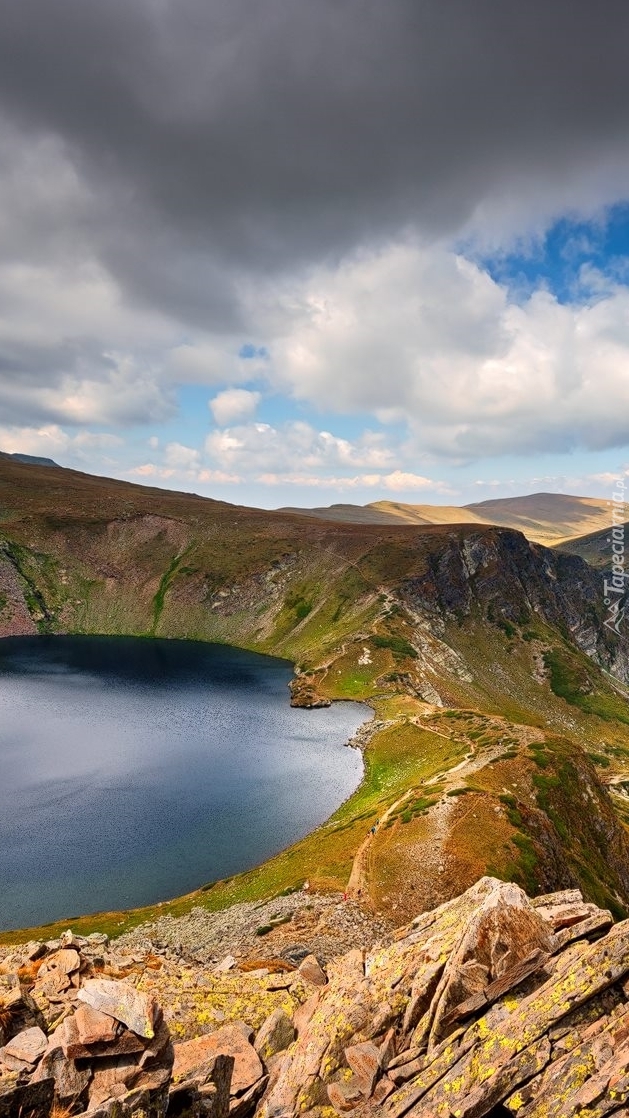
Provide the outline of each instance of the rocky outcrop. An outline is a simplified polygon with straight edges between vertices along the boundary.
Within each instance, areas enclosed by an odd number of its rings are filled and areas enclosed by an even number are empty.
[[[317,688],[315,680],[309,675],[297,673],[290,683],[291,702],[291,706],[308,709],[313,709],[329,707],[331,703],[330,699],[322,695]]]
[[[48,1115],[52,1110],[89,1113],[94,1118],[121,1118],[133,1114],[156,1118],[165,1112],[174,1056],[170,1033],[156,1000],[128,982],[97,978],[101,963],[99,955],[104,937],[77,940],[69,932],[58,942],[30,944],[14,960],[21,965],[12,973],[6,959],[0,979],[0,1115]]]
[[[476,615],[497,624],[527,625],[536,615],[565,634],[575,645],[624,682],[629,682],[629,642],[625,633],[612,634],[606,626],[601,574],[577,556],[562,554],[531,542],[519,532],[508,529],[482,530],[467,528],[451,531],[427,552],[424,570],[403,580],[398,589],[399,596],[414,612],[440,622],[448,618],[464,619]]]
[[[133,966],[133,957],[109,954],[110,964],[129,971],[128,979],[120,980],[104,975],[107,936],[76,937],[69,931],[60,940],[22,945],[3,960],[0,986],[0,1116],[8,1118],[45,1118],[62,1114],[85,1114],[92,1118],[160,1118],[166,1114],[197,1118],[242,1118],[251,1113],[269,1083],[265,1064],[294,1040],[294,1026],[286,1014],[274,1012],[254,1040],[254,1030],[240,1020],[205,1035],[174,1043],[162,1009],[143,981],[144,969]]]
[[[0,545],[0,634],[4,636],[17,636],[30,635],[37,632],[37,626],[27,604],[26,595],[26,586],[11,558],[9,549]]]
[[[511,1113],[526,1118],[598,1118],[608,1114],[626,1115],[629,1098],[629,920],[614,925],[611,913],[585,902],[575,889],[531,899],[516,885],[484,877],[465,893],[396,931],[388,942],[366,952],[355,948],[325,965],[311,957],[286,980],[301,998],[294,1016],[276,1008],[257,1031],[239,1019],[173,1044],[162,1012],[140,976],[117,982],[99,973],[98,945],[67,936],[64,943],[27,945],[18,973],[3,974],[0,984],[0,1116],[46,1118],[62,1109],[94,1118],[162,1118],[166,1114],[183,1118],[291,1118],[356,1112],[357,1118],[497,1118]],[[52,977],[61,986],[70,985],[52,994]]]
[[[108,1005],[109,1013],[79,1003],[47,1034],[41,1026],[34,1026],[14,1034],[0,1050],[0,1113],[48,1115],[52,1106],[72,1108],[74,1112],[88,1113],[96,1118],[107,1115],[123,1117],[141,1111],[148,1118],[157,1118],[165,1113],[173,1061],[173,1052],[168,1028],[156,1003],[124,982],[108,984],[116,987],[116,998]],[[135,1032],[125,1025],[124,1018],[137,1012],[141,1001],[144,1021],[141,1032]],[[7,1019],[12,1033],[13,1023],[10,1013]],[[89,980],[84,989],[89,993]]]
[[[571,890],[530,901],[518,887],[485,877],[466,893],[400,930],[391,945],[368,953],[352,952],[328,967],[329,983],[320,993],[308,1020],[300,1024],[297,1040],[277,1069],[260,1109],[261,1118],[285,1118],[331,1105],[337,1112],[393,1118],[469,1118],[512,1113],[532,1118],[620,1113],[620,1105],[629,1098],[629,1024],[629,922],[613,926],[611,914],[583,902],[578,891]]]

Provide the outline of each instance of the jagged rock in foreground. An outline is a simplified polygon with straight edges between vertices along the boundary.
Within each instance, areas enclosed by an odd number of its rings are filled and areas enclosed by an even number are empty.
[[[575,889],[529,900],[518,886],[484,877],[463,895],[419,917],[384,944],[366,953],[358,948],[332,961],[307,982],[297,970],[287,977],[297,1008],[292,1018],[277,1008],[256,1033],[245,1021],[234,1022],[173,1045],[162,1013],[138,976],[119,982],[98,975],[98,962],[87,941],[32,946],[30,964],[0,978],[0,1118],[49,1118],[57,1106],[95,1118],[178,1118],[292,1118],[297,1115],[356,1114],[356,1118],[475,1118],[517,1115],[521,1118],[629,1116],[629,920],[614,925],[611,914],[585,902]],[[40,1004],[59,1006],[56,1016],[41,1013]]]
[[[394,1118],[472,1118],[513,1113],[523,1118],[563,1118],[570,1115],[626,1114],[623,1106],[629,1095],[629,921],[613,926],[611,914],[585,902],[574,890],[530,901],[518,887],[485,877],[462,896],[421,917],[397,933],[394,943],[366,954],[354,950],[329,966],[329,981],[300,1028],[297,1041],[273,1071],[270,1085],[260,1108],[260,1118],[282,1118],[331,1104],[337,1111]]]

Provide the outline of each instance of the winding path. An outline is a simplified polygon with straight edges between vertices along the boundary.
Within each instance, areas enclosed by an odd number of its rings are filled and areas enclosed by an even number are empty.
[[[443,851],[448,838],[450,817],[456,806],[456,800],[446,794],[460,783],[460,778],[471,776],[504,752],[504,746],[499,743],[478,753],[472,743],[468,743],[471,749],[463,759],[451,768],[426,780],[422,787],[427,789],[436,784],[444,786],[439,800],[430,811],[433,832],[430,843],[424,844],[425,863],[431,873],[438,874],[443,863]],[[371,847],[376,834],[393,814],[397,812],[401,805],[419,790],[413,786],[386,809],[376,825],[374,832],[369,832],[356,852],[346,890],[347,898],[364,901],[369,897],[368,872]],[[540,730],[527,727],[519,727],[523,740],[543,736]],[[431,725],[430,730],[449,741],[453,740],[451,736]],[[497,718],[496,722],[503,723],[503,719]],[[420,720],[413,719],[420,725]]]

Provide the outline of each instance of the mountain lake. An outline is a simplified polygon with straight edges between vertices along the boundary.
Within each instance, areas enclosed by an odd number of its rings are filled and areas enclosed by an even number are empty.
[[[320,825],[357,787],[364,771],[360,751],[343,747],[371,713],[365,705],[345,701],[317,711],[290,708],[288,684],[292,674],[290,662],[224,646],[190,641],[104,636],[9,637],[0,641],[0,929],[18,928],[92,912],[134,907],[167,899],[256,865]]]

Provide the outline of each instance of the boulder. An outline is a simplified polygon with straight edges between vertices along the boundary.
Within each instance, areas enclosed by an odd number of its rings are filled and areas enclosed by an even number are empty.
[[[19,1033],[0,1050],[0,1059],[8,1056],[22,1063],[34,1066],[44,1054],[48,1043],[46,1035],[39,1026],[34,1026]]]
[[[29,962],[35,962],[42,958],[48,953],[48,949],[45,943],[39,941],[35,941],[26,945],[26,957]]]
[[[248,1040],[241,1027],[236,1024],[224,1026],[215,1032],[187,1041],[174,1044],[174,1055],[173,1078],[175,1082],[192,1078],[198,1078],[217,1055],[221,1054],[233,1057],[234,1063],[230,1092],[232,1096],[245,1092],[263,1077],[264,1070],[258,1054]]]
[[[154,1035],[155,1025],[158,1011],[155,999],[125,982],[103,979],[89,979],[83,985],[77,995],[78,1000],[126,1025],[139,1036],[151,1039]]]
[[[204,1064],[202,1069],[193,1069],[189,1075],[171,1085],[168,1104],[168,1118],[179,1118],[180,1114],[186,1118],[228,1118],[230,1106],[230,1092],[234,1061],[233,1057],[222,1054],[218,1054]]]
[[[489,984],[536,951],[549,952],[551,943],[549,927],[539,910],[532,907],[526,895],[518,886],[511,883],[493,882],[472,918],[464,929],[459,942],[450,956],[432,1002],[429,1048],[433,1050],[454,1026],[447,1023],[456,1007],[471,997],[482,992]]]
[[[380,1051],[372,1042],[364,1042],[345,1048],[345,1057],[348,1065],[354,1073],[356,1078],[356,1084],[362,1093],[367,1097],[371,1096],[380,1071]]]
[[[130,1086],[134,1085],[139,1075],[137,1063],[131,1054],[99,1060],[93,1072],[89,1088],[89,1106],[94,1107],[100,1105],[108,1099],[119,1097],[125,1094]]]
[[[315,990],[311,996],[296,1009],[293,1019],[294,1028],[298,1034],[305,1030],[313,1015],[317,1007],[320,996],[319,990]]]
[[[73,1019],[76,1028],[77,1040],[81,1045],[88,1046],[93,1044],[111,1042],[117,1037],[117,1023],[115,1018],[98,1010],[85,1002],[78,1006]]]
[[[4,1039],[5,1043],[13,1037],[28,1028],[36,1026],[44,1028],[46,1023],[40,1009],[32,996],[21,987],[18,976],[12,975],[0,976],[0,1011],[3,1024]]]
[[[298,975],[307,982],[316,986],[325,986],[328,980],[326,975],[315,956],[311,954],[302,960],[297,971]]]
[[[63,1105],[71,1101],[75,1106],[87,1100],[87,1089],[91,1079],[91,1067],[77,1067],[76,1063],[65,1056],[60,1045],[56,1045],[51,1039],[47,1050],[31,1078],[31,1083],[52,1079],[54,1080],[54,1096]]]
[[[331,1105],[338,1113],[343,1114],[347,1113],[355,1109],[364,1101],[362,1093],[353,1083],[333,1082],[327,1086],[327,1094]]]
[[[81,963],[81,959],[78,951],[73,948],[63,948],[55,952],[46,956],[39,969],[38,974],[38,978],[48,974],[53,971],[58,971],[66,975],[70,975],[79,970]]]
[[[10,1084],[5,1087],[0,1078],[0,1118],[48,1118],[52,1110],[54,1094],[54,1080],[48,1079],[35,1083],[17,1084]]]

